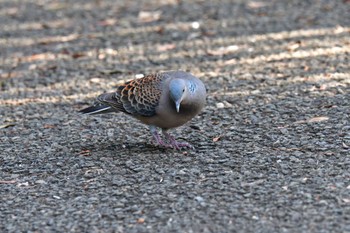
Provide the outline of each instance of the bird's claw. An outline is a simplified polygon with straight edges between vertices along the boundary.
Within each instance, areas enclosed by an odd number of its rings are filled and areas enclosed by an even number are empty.
[[[177,142],[175,138],[168,133],[164,131],[163,132],[163,133],[166,138],[169,142],[169,144],[167,145],[169,145],[173,148],[179,150],[181,150],[183,148],[189,148],[194,149],[194,147],[190,144],[186,142]]]
[[[153,138],[156,144],[166,148],[172,148],[177,150],[181,150],[183,148],[187,148],[194,149],[194,147],[190,144],[186,142],[177,142],[175,138],[166,132],[163,132],[163,133],[166,138],[166,141],[168,142],[163,141],[158,133],[154,131],[152,134],[153,134]]]

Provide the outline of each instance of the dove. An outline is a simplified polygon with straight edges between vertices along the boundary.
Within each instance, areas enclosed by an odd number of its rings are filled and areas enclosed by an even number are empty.
[[[81,110],[81,113],[92,115],[114,112],[122,112],[135,118],[149,126],[151,133],[156,144],[164,147],[177,149],[188,148],[193,148],[192,145],[186,142],[178,142],[172,135],[168,133],[168,130],[178,127],[184,124],[200,113],[206,103],[206,88],[202,81],[188,72],[180,71],[169,71],[165,72],[146,75],[142,78],[132,80],[116,87],[116,92],[105,93],[98,96],[94,105]],[[164,141],[159,133],[160,128],[165,139]]]

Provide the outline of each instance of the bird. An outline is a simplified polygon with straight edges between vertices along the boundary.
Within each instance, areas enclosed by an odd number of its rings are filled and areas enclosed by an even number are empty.
[[[117,112],[122,112],[137,119],[143,123],[149,126],[154,141],[158,146],[180,150],[184,148],[195,148],[187,142],[178,142],[175,137],[168,133],[168,130],[181,126],[199,114],[206,104],[206,87],[202,81],[190,73],[177,70],[179,71],[168,71],[149,74],[141,78],[130,80],[116,87],[116,91],[108,93],[100,94],[96,99],[95,104],[79,111],[81,113],[90,115]],[[164,137],[163,140],[158,130],[160,129]]]

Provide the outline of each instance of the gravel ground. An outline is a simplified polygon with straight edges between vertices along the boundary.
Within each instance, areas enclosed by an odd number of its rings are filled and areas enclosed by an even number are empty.
[[[72,1],[26,0],[21,1],[1,0],[0,5],[0,165],[0,232],[293,232],[350,232],[350,61],[350,4],[348,0],[276,0],[192,1],[170,0],[137,1],[87,0]],[[194,144],[195,150],[177,151],[163,149],[151,146],[148,128],[122,114],[113,114],[101,116],[81,116],[76,111],[93,102],[93,97],[102,92],[113,90],[119,82],[133,78],[137,74],[176,69],[190,71],[204,81],[209,91],[207,108],[188,124],[173,131],[174,136]]]

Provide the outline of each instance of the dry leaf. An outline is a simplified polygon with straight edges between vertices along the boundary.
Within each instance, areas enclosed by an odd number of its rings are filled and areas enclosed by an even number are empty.
[[[49,129],[54,128],[57,126],[50,124],[46,124],[43,126],[45,129]]]
[[[61,42],[67,42],[75,40],[81,36],[78,34],[69,34],[71,35],[63,36],[47,37],[46,37],[39,39],[38,43],[41,44],[45,44]]]
[[[311,123],[314,122],[319,122],[326,121],[330,118],[329,117],[321,116],[317,117],[314,117],[307,120],[309,121],[306,121]]]
[[[171,50],[175,48],[176,48],[176,44],[172,43],[167,44],[159,45],[157,49],[158,49],[159,53],[160,52]]]
[[[137,223],[141,224],[145,222],[145,219],[143,218],[139,218],[137,221]]]
[[[102,26],[111,26],[116,24],[116,19],[112,18],[109,18],[98,22],[99,25]]]
[[[86,150],[82,150],[79,154],[83,156],[89,156],[92,154],[90,153],[91,151],[87,149]]]
[[[17,182],[16,180],[0,180],[0,184],[13,184]]]
[[[74,53],[70,56],[73,56],[71,57],[75,59],[86,56],[86,54],[82,52],[77,52],[75,53]]]
[[[317,117],[315,117],[305,120],[296,121],[295,123],[297,124],[308,123],[312,123],[326,121],[330,118],[329,117],[321,116]]]
[[[56,56],[52,53],[43,53],[39,54],[35,54],[28,56],[24,58],[25,61],[30,62],[41,60],[54,60]]]
[[[162,13],[161,11],[140,11],[138,17],[138,18],[140,21],[145,23],[152,22],[159,20]]]

